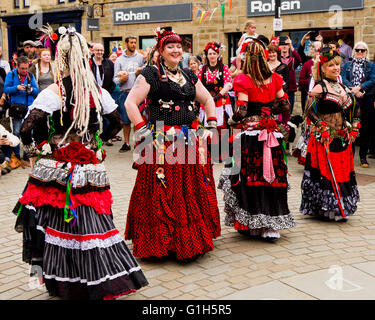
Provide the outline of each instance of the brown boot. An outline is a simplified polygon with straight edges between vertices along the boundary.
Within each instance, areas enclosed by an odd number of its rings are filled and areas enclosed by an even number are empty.
[[[0,163],[0,167],[1,175],[4,175],[10,172],[11,171],[11,167],[9,165],[9,161],[4,161],[1,165]]]
[[[17,168],[22,165],[20,160],[16,157],[14,153],[12,153],[9,163],[10,168],[13,170]]]
[[[21,162],[21,164],[22,168],[29,167],[31,167],[30,162],[26,160],[22,159]]]

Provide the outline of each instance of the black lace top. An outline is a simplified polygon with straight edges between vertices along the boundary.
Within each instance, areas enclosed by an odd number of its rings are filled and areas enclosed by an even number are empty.
[[[44,109],[44,104],[43,104],[32,108],[29,114],[23,121],[20,132],[22,143],[27,146],[31,144],[34,138],[36,146],[47,139],[52,132],[50,143],[53,149],[61,140],[72,123],[71,115],[72,107],[70,103],[71,93],[71,80],[66,78],[64,80],[64,84],[67,94],[66,105],[67,111],[63,112],[63,125],[61,125],[60,119],[61,118],[59,101],[45,101],[48,97],[41,100],[50,105]],[[120,116],[116,109],[111,112],[106,114],[102,114],[110,123],[99,137],[104,141],[106,141],[113,137],[121,130],[122,124]],[[90,117],[88,131],[90,137],[88,140],[88,144],[92,144],[94,148],[97,148],[94,135],[99,128],[99,120],[95,109],[93,107],[90,111]],[[81,139],[73,129],[65,142],[76,141],[81,141]],[[48,92],[47,90],[44,94]]]
[[[165,125],[191,126],[196,117],[195,106],[194,102],[196,94],[195,84],[197,83],[198,77],[190,70],[181,70],[183,75],[186,80],[185,84],[181,86],[175,82],[166,77],[163,68],[160,72],[160,77],[157,68],[154,66],[146,66],[141,73],[145,78],[147,82],[151,87],[148,95],[150,112],[150,123],[155,125],[157,121],[164,121]]]

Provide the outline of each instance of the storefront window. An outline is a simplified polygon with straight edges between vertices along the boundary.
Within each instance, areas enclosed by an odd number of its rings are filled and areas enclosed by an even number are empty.
[[[155,45],[156,43],[154,36],[140,36],[139,39],[139,48],[142,50],[144,50]],[[192,45],[192,35],[180,35],[180,36],[182,40],[184,52],[191,53],[192,53],[193,50]]]
[[[30,0],[24,0],[24,8],[29,8],[30,6]]]
[[[19,0],[14,0],[14,8],[20,8],[20,4]]]
[[[155,45],[156,43],[156,41],[154,37],[152,36],[140,36],[139,39],[139,48],[142,50],[144,50]]]
[[[236,57],[236,51],[238,47],[238,43],[242,35],[242,33],[240,32],[237,32],[233,33],[229,33],[227,34],[228,44],[228,59],[227,63],[229,67],[231,65],[232,59]]]

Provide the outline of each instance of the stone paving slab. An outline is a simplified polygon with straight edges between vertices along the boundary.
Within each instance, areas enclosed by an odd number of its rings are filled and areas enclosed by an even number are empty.
[[[262,285],[256,286],[243,290],[238,291],[230,295],[225,296],[220,300],[315,300],[315,298],[304,293],[279,281],[273,281]]]
[[[218,205],[221,217],[222,235],[214,241],[214,250],[190,264],[183,265],[171,260],[156,262],[138,260],[150,282],[149,286],[138,291],[134,294],[120,298],[121,300],[156,299],[166,300],[177,299],[193,299],[213,300],[236,296],[240,299],[320,299],[338,298],[337,292],[328,288],[324,283],[333,275],[327,272],[334,265],[343,267],[345,279],[361,286],[361,290],[346,293],[345,297],[364,298],[374,298],[375,286],[375,246],[375,183],[364,183],[359,188],[361,198],[356,215],[350,218],[347,223],[331,223],[300,215],[299,208],[301,197],[300,187],[303,169],[293,157],[288,157],[291,189],[288,195],[289,208],[296,218],[297,225],[294,229],[281,231],[281,239],[273,244],[251,239],[224,225],[223,196],[221,190],[217,190]],[[20,168],[0,178],[0,300],[54,300],[59,298],[49,297],[44,286],[40,285],[28,276],[29,266],[22,262],[22,235],[13,230],[16,217],[11,212],[26,183],[28,170]],[[113,195],[113,213],[115,225],[123,236],[125,228],[128,205],[137,172],[131,168],[132,160],[132,153],[117,153],[122,143],[117,141],[113,147],[105,147],[108,153],[106,164]],[[358,154],[355,163],[357,172],[366,175],[375,176],[375,159],[369,159],[370,169],[359,168]],[[223,166],[219,164],[214,166],[214,175],[217,183]],[[344,282],[343,289],[350,289],[348,283]],[[126,241],[127,244],[132,251],[132,241]],[[366,182],[372,178],[366,177]]]
[[[366,273],[359,270],[351,266],[347,266],[343,267],[339,266],[332,266],[331,268],[295,276],[283,279],[281,281],[286,284],[319,299],[338,300],[371,300],[375,299],[375,278]]]

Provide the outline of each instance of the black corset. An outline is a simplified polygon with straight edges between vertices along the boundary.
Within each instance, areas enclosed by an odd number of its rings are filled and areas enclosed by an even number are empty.
[[[248,104],[247,108],[247,112],[246,117],[255,116],[260,116],[266,114],[270,114],[272,106],[273,106],[273,101],[265,103],[255,102],[253,102],[249,101]]]

